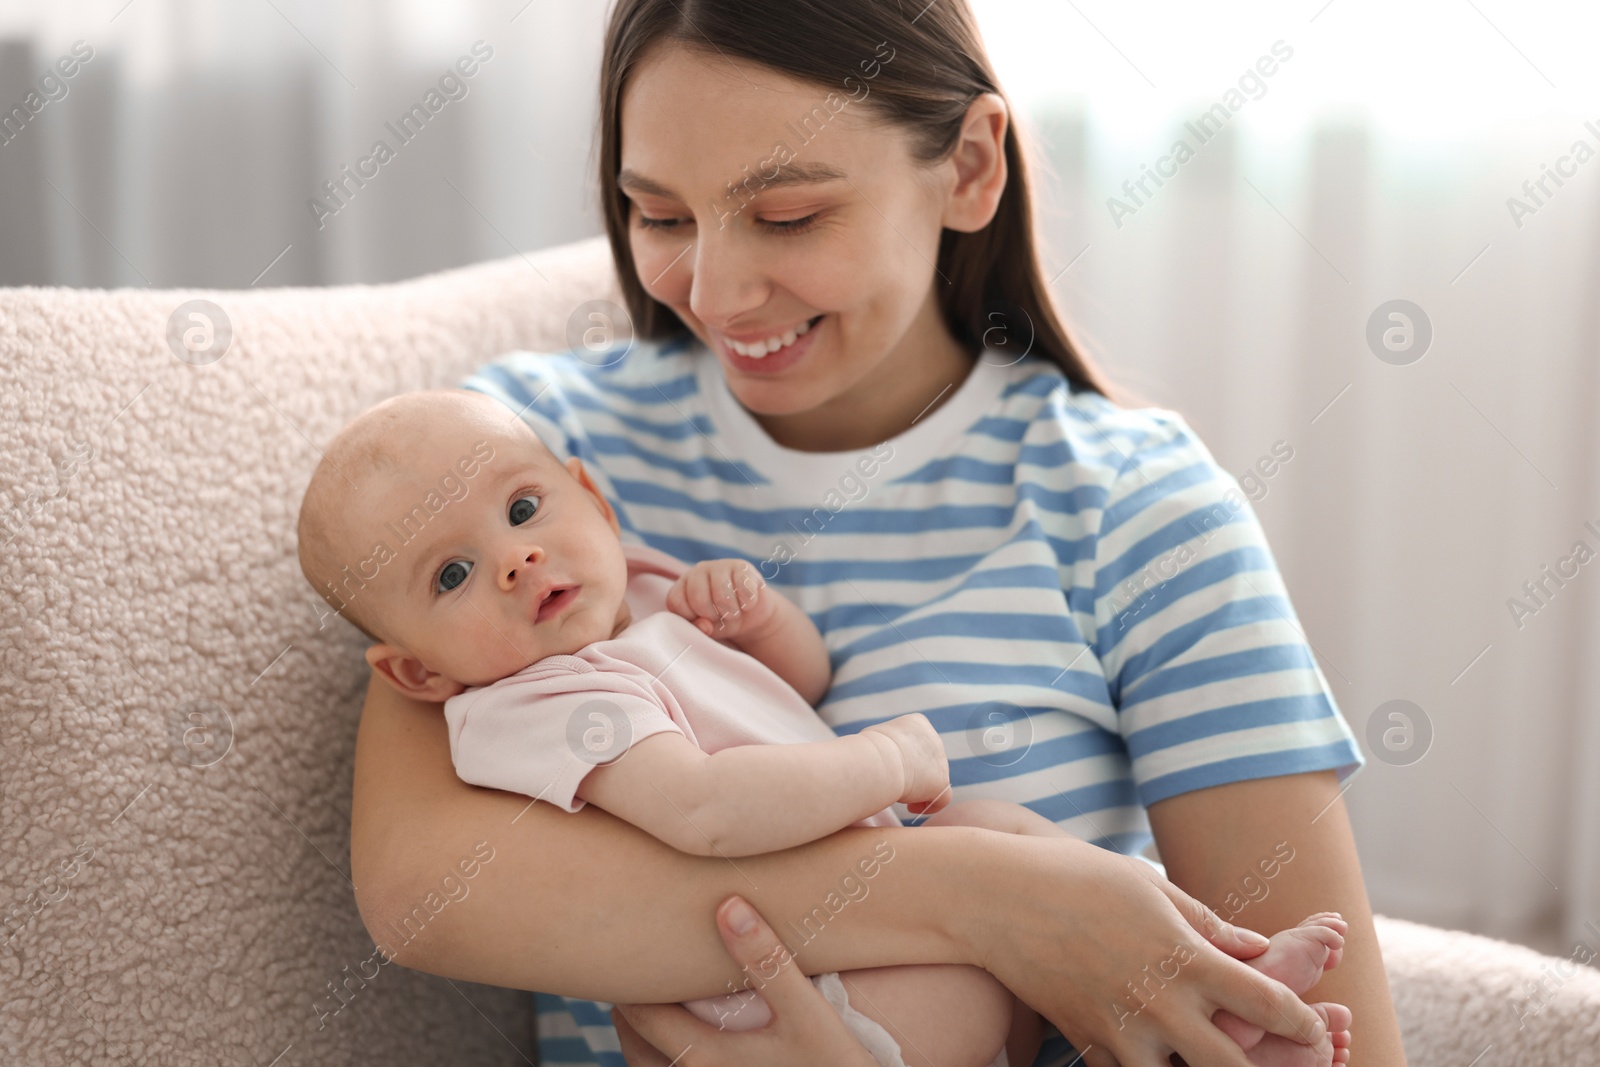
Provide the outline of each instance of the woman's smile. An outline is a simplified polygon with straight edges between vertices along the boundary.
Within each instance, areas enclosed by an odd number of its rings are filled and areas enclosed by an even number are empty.
[[[798,328],[747,346],[716,330],[717,349],[730,369],[746,374],[773,375],[788,369],[802,359],[815,343],[815,338],[828,316],[820,315],[805,322]]]

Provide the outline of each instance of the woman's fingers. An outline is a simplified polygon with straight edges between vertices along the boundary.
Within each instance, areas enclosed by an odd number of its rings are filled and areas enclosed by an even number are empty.
[[[611,1020],[618,1034],[621,1052],[628,1067],[671,1067],[671,1062],[668,1057],[642,1038],[628,1022],[622,1010],[624,1006],[618,1005],[611,1010]]]
[[[1245,1021],[1261,1027],[1271,1033],[1309,1045],[1317,1045],[1326,1034],[1326,1028],[1320,1016],[1286,986],[1233,960],[1214,960],[1218,968],[1226,968],[1226,973],[1207,968],[1207,987],[1216,1006],[1226,1009]]]
[[[630,1067],[655,1067],[682,1062],[683,1055],[710,1028],[680,1005],[671,1003],[652,1003],[648,1004],[616,1004],[613,1011],[621,1014],[641,1049],[654,1048],[661,1059],[643,1058],[636,1064],[625,1048],[624,1055]]]
[[[1214,1027],[1195,1028],[1185,1035],[1176,1051],[1183,1064],[1193,1067],[1252,1067],[1251,1061],[1236,1043]]]
[[[767,1003],[775,1017],[781,1017],[786,1025],[804,1025],[807,1019],[820,1015],[836,1016],[805,974],[795,965],[788,949],[748,902],[736,895],[723,900],[716,913],[717,926],[730,956],[743,970],[749,988],[756,990]]]
[[[747,977],[746,987],[757,990],[771,1009],[772,1018],[763,1028],[737,1033],[708,1025],[677,1004],[615,1005],[641,1051],[638,1065],[623,1048],[629,1067],[742,1067],[755,1063],[784,1067],[825,1063],[839,1067],[877,1067],[872,1055],[848,1031],[839,1016],[794,961],[786,946],[746,901],[736,896],[724,900],[717,912],[717,926],[729,954]],[[651,1046],[666,1059],[649,1058],[643,1047]]]
[[[1214,972],[1208,972],[1215,1002],[1246,1021],[1262,1027],[1271,1033],[1312,1045],[1320,1041],[1326,1030],[1319,1015],[1286,986],[1254,970],[1229,962]],[[1263,935],[1223,921],[1203,904],[1166,879],[1157,876],[1155,881],[1194,929],[1234,960],[1254,957],[1264,950],[1268,942]],[[1241,1005],[1249,1005],[1249,1011],[1240,1010]]]
[[[1235,959],[1251,959],[1265,951],[1270,943],[1267,937],[1255,931],[1224,921],[1210,908],[1159,874],[1153,867],[1140,863],[1140,867],[1148,867],[1148,875],[1167,895],[1193,928],[1219,949]]]

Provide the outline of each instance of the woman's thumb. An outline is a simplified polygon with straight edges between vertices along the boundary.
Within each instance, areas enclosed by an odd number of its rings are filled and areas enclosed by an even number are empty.
[[[758,992],[772,1006],[785,1001],[793,1003],[797,983],[803,983],[810,993],[810,984],[795,964],[790,951],[753,907],[740,896],[734,895],[723,901],[716,912],[717,926],[730,956],[743,972],[742,987]]]

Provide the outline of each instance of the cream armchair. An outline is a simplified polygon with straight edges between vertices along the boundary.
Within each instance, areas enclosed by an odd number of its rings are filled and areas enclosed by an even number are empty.
[[[355,630],[327,619],[297,569],[293,529],[297,504],[322,442],[364,407],[398,392],[449,385],[504,350],[568,348],[569,317],[587,300],[619,300],[605,243],[593,240],[390,285],[230,292],[0,290],[0,765],[0,859],[4,888],[0,1061],[19,1064],[520,1064],[533,1061],[531,997],[380,964],[354,907],[347,842],[353,739],[367,672]],[[1600,1063],[1600,973],[1486,939],[1384,919],[1379,929],[1413,1065],[1451,1067]]]

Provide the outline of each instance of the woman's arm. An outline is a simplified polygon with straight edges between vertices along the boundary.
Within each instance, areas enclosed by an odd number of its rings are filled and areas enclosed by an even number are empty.
[[[1028,838],[971,827],[847,828],[807,845],[736,861],[688,856],[594,807],[570,814],[516,795],[471,787],[454,776],[444,721],[436,706],[406,699],[376,676],[370,683],[356,746],[351,850],[357,901],[368,930],[399,962],[431,973],[613,1002],[678,1001],[726,992],[740,977],[707,917],[729,894],[743,895],[792,943],[803,974],[912,963],[968,963],[984,966],[1077,1043],[1110,1051],[1124,1067],[1165,1064],[1165,1050],[1178,1050],[1190,1063],[1246,1067],[1240,1050],[1208,1021],[1218,1006],[1286,1038],[1320,1033],[1320,1020],[1288,990],[1222,953],[1251,954],[1228,925],[1201,938],[1199,908],[1175,887],[1160,888],[1137,863],[1074,839]],[[1171,956],[1180,943],[1194,960],[1146,1010],[1120,1028],[1115,996],[1145,968]],[[440,905],[442,878],[459,887],[462,860],[480,854],[479,841],[495,850],[472,878],[470,893]],[[868,858],[879,862],[870,879],[859,865]]]
[[[800,956],[806,974],[894,963],[958,961],[965,951],[928,918],[933,912],[958,908],[950,876],[922,886],[919,877],[888,877],[900,867],[915,871],[950,870],[960,850],[955,838],[907,828],[850,828],[794,849],[731,861],[686,855],[593,805],[571,814],[520,795],[470,786],[455,777],[445,724],[437,705],[406,699],[375,674],[370,683],[357,738],[352,809],[351,863],[358,907],[375,942],[394,948],[397,961],[429,972],[516,988],[539,989],[612,1002],[676,1001],[722,993],[737,975],[708,917],[725,897],[740,892],[781,928],[787,919],[821,931]],[[870,881],[856,865],[886,838],[895,854]],[[468,883],[458,864],[485,841],[495,852]],[[442,906],[445,879],[468,886],[469,894]],[[863,896],[831,915],[828,902]]]
[[[1342,960],[1306,996],[1309,1001],[1331,1001],[1347,1005],[1355,1015],[1351,1028],[1353,1061],[1371,1067],[1404,1067],[1404,1052],[1350,827],[1334,772],[1325,771],[1242,781],[1189,792],[1157,802],[1148,809],[1159,852],[1170,879],[1226,919],[1266,934],[1295,925],[1310,913],[1337,910],[1350,925]],[[1284,842],[1294,857],[1287,863],[1276,862],[1288,851],[1274,852]]]

